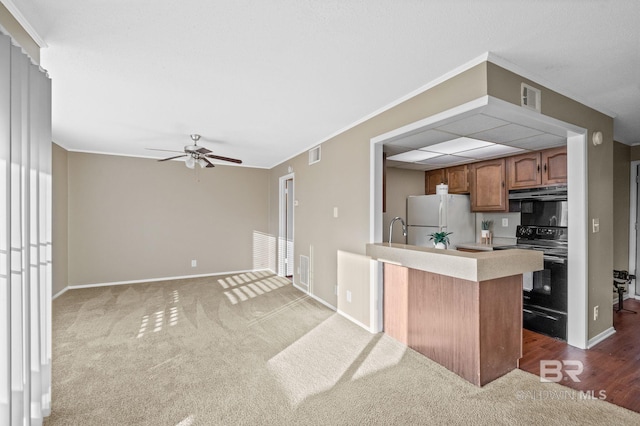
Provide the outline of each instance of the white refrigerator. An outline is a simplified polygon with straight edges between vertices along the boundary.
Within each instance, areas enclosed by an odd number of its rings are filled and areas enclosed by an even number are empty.
[[[475,242],[476,238],[476,222],[475,213],[471,213],[470,206],[470,199],[468,195],[449,194],[441,195],[408,196],[407,201],[407,243],[412,245],[432,247],[434,242],[429,240],[431,233],[443,231],[452,233],[449,237],[450,243],[448,248],[455,249],[457,244]]]

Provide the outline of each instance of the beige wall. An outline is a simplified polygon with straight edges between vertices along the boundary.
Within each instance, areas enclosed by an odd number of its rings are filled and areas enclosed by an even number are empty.
[[[486,95],[486,64],[481,64],[322,143],[322,161],[309,166],[307,151],[271,169],[269,193],[271,197],[269,220],[270,232],[273,236],[278,234],[278,178],[288,173],[287,168],[291,166],[295,175],[295,196],[299,203],[295,210],[295,256],[294,281],[299,283],[299,254],[311,256],[312,282],[310,292],[333,306],[337,306],[338,297],[345,298],[342,288],[337,296],[334,291],[337,284],[337,254],[339,250],[350,253],[363,255],[369,240],[370,140],[374,137],[477,98]],[[340,303],[341,310],[350,315],[368,308],[370,302],[368,297],[355,294],[349,304]],[[339,207],[339,218],[333,218],[333,207]]]
[[[386,203],[386,212],[383,213],[383,228],[382,230],[383,240],[388,242],[389,236],[389,226],[392,219],[397,216],[402,217],[406,222],[407,218],[406,213],[406,200],[409,195],[425,195],[425,173],[421,171],[393,168],[387,168],[386,175]],[[392,241],[405,243],[405,238],[402,234],[402,228],[398,222],[394,225]]]
[[[213,169],[189,170],[180,162],[159,163],[155,160],[69,152],[68,156],[69,218],[69,285],[78,285],[215,273],[266,267],[269,261],[268,247],[272,242],[265,233],[267,226],[268,201],[267,170],[228,166],[217,166]],[[191,268],[191,259],[197,260],[197,267]]]
[[[588,295],[588,312],[593,312],[593,307],[598,305],[600,314],[596,322],[589,314],[588,337],[592,338],[612,327],[611,283],[613,264],[613,119],[588,107],[521,77],[494,64],[489,64],[488,77],[489,95],[493,96],[520,106],[520,86],[523,81],[542,90],[541,97],[542,114],[588,129],[588,141],[594,131],[602,131],[604,139],[604,144],[597,146],[587,142],[587,181],[588,217],[590,222],[592,218],[599,218],[601,232],[588,234],[588,257],[587,261],[589,286]]]
[[[52,294],[55,295],[61,291],[67,286],[68,278],[68,154],[66,150],[54,143],[52,147],[52,233],[53,244],[52,249],[53,268],[52,273],[53,279]]]
[[[0,3],[0,24],[9,34],[22,48],[30,57],[35,63],[40,64],[40,48],[31,37],[11,14],[4,5]]]
[[[629,270],[629,242],[630,182],[630,157],[631,147],[617,142],[613,142],[613,217],[614,229],[613,238],[614,242],[613,259],[613,268],[619,270]]]

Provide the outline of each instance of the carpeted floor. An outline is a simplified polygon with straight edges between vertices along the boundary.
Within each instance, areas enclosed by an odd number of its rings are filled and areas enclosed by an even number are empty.
[[[565,425],[640,424],[640,415],[597,399],[580,399],[580,393],[553,383],[541,383],[538,377],[518,369],[480,389],[383,334],[372,335],[295,289],[288,281],[263,271],[238,275],[72,290],[63,294],[53,303],[53,410],[45,425],[416,425],[447,424],[484,425]]]

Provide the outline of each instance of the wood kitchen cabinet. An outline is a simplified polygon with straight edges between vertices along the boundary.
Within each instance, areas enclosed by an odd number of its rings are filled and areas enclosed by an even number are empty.
[[[432,194],[436,194],[436,186],[442,183],[446,183],[445,176],[445,169],[438,169],[434,170],[430,170],[425,172],[425,193],[428,195]]]
[[[560,147],[536,152],[532,152],[507,158],[508,189],[515,189],[530,188],[555,184],[563,184],[567,182],[567,162],[566,147]]]
[[[532,152],[507,158],[508,189],[517,189],[534,187],[541,185],[541,156],[539,152]]]
[[[492,160],[469,164],[469,179],[471,199],[471,210],[475,212],[486,212],[495,211],[500,212],[507,211],[508,206],[507,199],[507,189],[505,184],[506,178],[506,162],[504,158]]]
[[[448,192],[452,194],[458,194],[469,193],[468,172],[468,165],[461,165],[459,166],[455,166],[444,169],[439,169],[427,171],[425,173],[425,192],[427,195],[432,194],[436,194],[436,185],[443,183],[449,185]]]
[[[468,169],[468,165],[464,164],[466,165],[455,166],[445,169],[446,173],[446,182],[449,186],[448,191],[453,194],[469,193]]]
[[[542,185],[549,185],[554,184],[567,183],[567,154],[566,147],[561,147],[541,151],[541,157],[543,170],[542,177]]]

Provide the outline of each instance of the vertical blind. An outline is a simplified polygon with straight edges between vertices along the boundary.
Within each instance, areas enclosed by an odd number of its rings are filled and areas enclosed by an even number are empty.
[[[10,37],[0,33],[0,313],[0,425],[24,425],[41,424],[43,417],[49,415],[51,404],[51,290],[52,286],[51,239],[51,80],[17,47],[12,45]]]

